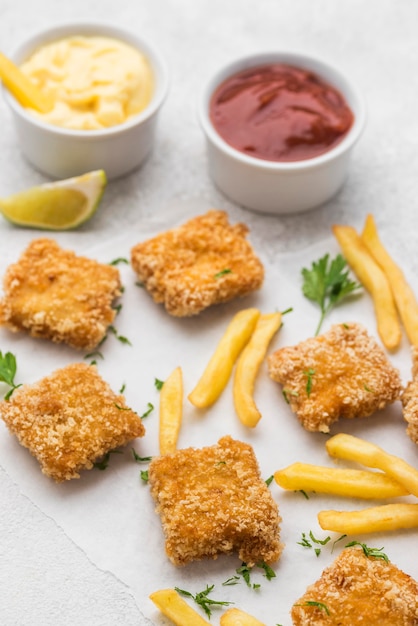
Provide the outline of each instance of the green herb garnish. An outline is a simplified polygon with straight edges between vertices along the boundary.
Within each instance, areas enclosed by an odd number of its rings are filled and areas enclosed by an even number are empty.
[[[373,557],[384,560],[385,562],[389,562],[389,558],[386,554],[382,552],[383,548],[374,548],[370,547],[363,543],[357,541],[353,541],[349,543],[344,547],[360,546],[362,549],[366,557]]]
[[[119,304],[114,306],[113,309],[114,310],[115,310],[117,316],[119,314],[121,310],[123,305],[121,303]]]
[[[133,448],[132,449],[133,457],[137,463],[142,463],[149,462],[152,460],[152,456],[144,457],[139,456]]]
[[[96,351],[89,353],[84,356],[84,359],[89,359],[94,357],[95,358],[99,358],[104,359],[104,358],[103,354],[99,351]]]
[[[122,454],[122,452],[117,450],[111,450],[105,454],[101,460],[93,463],[93,467],[102,471],[106,470],[108,466],[111,453],[112,454]]]
[[[240,577],[238,576],[234,576],[232,577],[231,577],[224,582],[223,581],[222,586],[232,586],[240,583]]]
[[[244,561],[241,566],[236,569],[236,573],[243,578],[247,586],[255,590],[260,588],[261,584],[253,583],[251,581],[251,575],[253,568],[248,566]],[[263,561],[256,564],[256,568],[257,567],[264,570],[264,575],[269,581],[276,576],[276,575],[273,569]]]
[[[353,281],[349,278],[349,271],[345,269],[347,266],[347,262],[340,253],[329,263],[329,254],[325,254],[322,258],[312,264],[311,269],[303,268],[302,271],[303,281],[302,290],[305,297],[319,304],[321,312],[320,320],[314,335],[318,335],[325,317],[331,309],[346,297],[361,287],[360,283]]]
[[[296,490],[300,493],[305,497],[305,499],[309,500],[309,497],[305,490],[299,489],[301,490]]]
[[[285,310],[280,312],[282,316],[283,316],[291,312],[293,312],[293,307],[290,307]]]
[[[123,394],[126,388],[126,384],[124,383],[123,383],[119,391],[119,394]]]
[[[147,410],[140,416],[142,420],[143,419],[145,418],[154,410],[154,406],[152,403],[148,402],[147,405]]]
[[[162,388],[164,384],[164,381],[160,380],[157,378],[154,379],[154,384],[157,390],[160,391]]]
[[[310,606],[318,608],[323,611],[328,615],[330,615],[330,612],[328,608],[324,603],[315,601],[307,601],[303,604],[296,604],[293,606],[301,606],[299,607],[306,606]]]
[[[284,398],[288,405],[289,404],[290,404],[289,398],[289,394],[291,396],[298,397],[298,392],[291,390],[287,389],[283,389],[282,392]]]
[[[113,326],[112,325],[108,327],[108,330],[113,333],[118,340],[119,341],[124,344],[132,345],[132,343],[125,337],[121,335],[119,335],[117,329]]]
[[[322,540],[315,537],[312,531],[309,531],[309,535],[310,541],[307,537],[305,533],[302,532],[301,541],[297,543],[303,547],[309,548],[313,548],[315,553],[318,558],[321,553],[321,549],[313,546],[313,544],[326,545],[332,538],[329,536]]]
[[[269,581],[276,577],[276,573],[274,571],[268,564],[263,561],[260,562],[256,564],[256,566],[264,570],[264,575],[267,579]]]
[[[252,568],[247,566],[247,565],[244,561],[241,566],[242,567],[240,567],[236,569],[236,573],[241,576],[249,587],[251,587],[251,580],[250,580]]]
[[[302,373],[306,376],[307,376],[306,391],[308,398],[310,395],[312,390],[313,378],[314,374],[315,376],[315,369],[310,368],[310,369]]]
[[[333,542],[331,552],[332,553],[336,544],[347,536],[348,535],[344,534],[342,535],[337,539]]]
[[[231,602],[219,601],[214,600],[208,597],[214,588],[214,585],[209,586],[207,585],[205,590],[198,593],[194,595],[190,592],[181,589],[177,587],[174,588],[179,594],[190,598],[203,609],[207,616],[210,618],[212,612],[209,607],[212,606],[228,606],[232,604]]]
[[[217,279],[227,274],[233,273],[232,272],[232,270],[228,268],[225,268],[214,275],[214,278]]]
[[[110,262],[109,265],[110,265],[114,266],[122,263],[125,264],[129,264],[129,260],[123,257],[118,257]]]
[[[143,482],[148,482],[149,478],[149,474],[148,470],[141,470],[140,475],[141,480],[145,481]]]
[[[16,385],[14,381],[17,369],[16,357],[12,353],[8,352],[3,355],[0,350],[0,381],[6,383],[11,389],[5,394],[4,398],[7,402],[9,400],[15,389],[21,386],[21,384]]]
[[[272,482],[274,478],[274,475],[272,475],[268,477],[265,481],[266,485],[269,486]]]
[[[123,411],[131,411],[133,410],[128,407],[124,407],[120,405],[115,402],[114,404],[117,409]]]

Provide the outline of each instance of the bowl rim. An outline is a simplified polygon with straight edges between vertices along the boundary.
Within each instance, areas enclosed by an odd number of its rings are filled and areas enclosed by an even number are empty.
[[[144,110],[120,124],[101,129],[71,129],[48,123],[28,112],[2,84],[1,86],[4,98],[9,107],[18,115],[31,124],[47,132],[64,137],[78,138],[86,140],[105,138],[123,133],[134,127],[140,125],[154,115],[160,108],[167,96],[169,88],[169,74],[167,64],[157,48],[141,35],[119,26],[108,22],[76,21],[53,25],[35,32],[24,40],[11,52],[10,57],[15,63],[21,63],[24,57],[33,52],[45,43],[51,43],[60,39],[74,35],[93,35],[113,37],[129,44],[136,48],[146,56],[154,70],[154,76],[157,76],[155,89],[151,101]]]
[[[366,104],[362,93],[347,75],[337,67],[329,63],[318,56],[299,51],[285,50],[271,50],[238,57],[226,63],[212,74],[201,89],[198,101],[198,118],[206,136],[219,150],[235,160],[252,167],[266,171],[292,172],[296,173],[305,170],[320,167],[344,154],[357,142],[363,131],[366,119]],[[272,161],[247,155],[227,143],[219,134],[210,120],[209,109],[210,100],[217,87],[226,79],[235,73],[256,66],[277,62],[300,67],[310,69],[319,75],[342,93],[352,109],[354,114],[354,122],[347,134],[337,145],[324,153],[312,158],[296,161]],[[339,84],[334,83],[334,77]]]

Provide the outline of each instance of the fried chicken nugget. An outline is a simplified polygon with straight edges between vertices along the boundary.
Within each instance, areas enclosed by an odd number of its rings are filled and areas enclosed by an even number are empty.
[[[0,415],[9,429],[39,462],[43,473],[58,482],[80,477],[80,470],[91,469],[96,461],[115,448],[144,435],[145,431],[140,417],[133,411],[127,407],[123,396],[115,394],[108,385],[99,375],[95,366],[79,363],[75,363],[58,370],[34,384],[23,386],[15,390],[9,401],[0,401]]]
[[[272,563],[278,559],[283,547],[279,539],[279,525],[281,520],[277,507],[265,482],[261,478],[256,457],[250,445],[225,436],[215,445],[200,449],[191,448],[179,450],[172,454],[154,458],[149,467],[149,482],[157,511],[161,518],[166,540],[166,552],[173,565],[184,565],[191,561],[206,558],[216,558],[219,554],[237,551],[240,559],[251,566],[261,561]]]
[[[408,383],[402,396],[403,412],[404,418],[408,424],[407,431],[406,431],[411,440],[418,445],[418,346],[412,349],[412,380]]]
[[[55,342],[65,342],[73,348],[91,350],[104,338],[107,329],[114,319],[116,312],[111,306],[114,299],[121,295],[120,275],[118,269],[81,256],[76,256],[74,252],[62,249],[54,240],[43,238],[31,242],[18,261],[7,269],[4,279],[4,296],[0,303],[0,323],[5,325],[12,331],[27,331],[31,336],[49,339]]]
[[[340,418],[354,418],[368,416],[398,399],[402,388],[400,375],[397,369],[392,366],[383,350],[367,332],[365,328],[356,323],[333,325],[329,331],[317,337],[311,338],[295,346],[279,349],[268,358],[269,376],[283,385],[283,393],[304,428],[309,431],[329,432],[331,424]]]
[[[211,210],[204,215],[196,217],[179,227],[168,231],[135,246],[131,252],[132,267],[156,303],[163,303],[169,314],[180,317],[196,315],[209,306],[227,301],[239,296],[243,296],[261,287],[264,276],[264,268],[246,238],[249,229],[243,224],[229,225],[227,213],[217,210]]]
[[[317,582],[308,587],[307,592],[292,606],[291,615],[294,626],[416,626],[418,622],[418,585],[415,580],[384,559],[366,555],[361,547],[345,548],[333,563],[326,568]]]

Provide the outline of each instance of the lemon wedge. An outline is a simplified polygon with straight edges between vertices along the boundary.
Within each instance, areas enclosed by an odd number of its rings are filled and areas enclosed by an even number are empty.
[[[13,224],[26,227],[50,230],[66,230],[75,228],[88,220],[95,212],[102,197],[107,181],[105,171],[97,170],[72,178],[44,184],[10,196],[6,198],[0,199],[0,213]]]

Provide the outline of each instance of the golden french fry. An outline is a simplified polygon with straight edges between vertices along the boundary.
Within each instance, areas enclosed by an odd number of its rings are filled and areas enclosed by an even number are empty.
[[[393,350],[398,347],[402,336],[400,323],[391,289],[385,274],[373,258],[355,229],[349,226],[333,226],[333,232],[342,250],[344,257],[360,281],[369,292],[373,300],[378,332],[381,339],[386,348]]]
[[[23,107],[30,107],[42,113],[47,113],[52,110],[54,103],[51,96],[47,95],[40,91],[22,71],[9,59],[0,53],[0,78],[5,86],[13,95]]]
[[[255,403],[253,395],[256,378],[262,362],[265,357],[270,341],[281,325],[281,313],[273,313],[260,316],[254,331],[249,341],[243,350],[238,360],[234,380],[233,389],[234,405],[239,418],[244,425],[254,428],[262,416]]]
[[[211,406],[218,398],[227,384],[236,360],[244,347],[250,338],[260,316],[260,311],[254,308],[250,308],[241,311],[235,315],[227,328],[207,366],[202,376],[193,390],[188,397],[189,401],[198,408],[205,408]]]
[[[379,237],[373,216],[369,214],[366,219],[364,228],[361,237],[370,253],[381,268],[385,274],[390,285],[396,306],[408,337],[410,341],[413,345],[418,345],[418,302],[400,267],[393,260],[383,245]]]
[[[255,618],[241,610],[234,608],[233,609],[229,609],[221,616],[220,621],[220,626],[264,626],[266,625]]]
[[[164,589],[152,593],[149,597],[164,615],[173,621],[176,626],[206,626],[210,623],[204,619],[191,607],[188,604],[174,589]]]
[[[275,472],[274,479],[279,486],[285,489],[296,491],[300,490],[311,491],[348,497],[355,497],[369,499],[382,499],[408,495],[408,491],[400,484],[385,474],[353,469],[331,468],[301,463],[297,462],[284,469]]]
[[[318,520],[319,524],[323,530],[339,532],[345,534],[359,534],[394,530],[418,527],[418,504],[411,504],[402,503],[398,504],[388,504],[357,511],[336,511],[330,510],[318,512]]]
[[[389,454],[381,448],[374,444],[353,436],[345,434],[339,434],[330,438],[326,443],[326,448],[329,454],[333,457],[355,461],[366,466],[382,470],[393,479],[405,487],[409,493],[418,497],[418,470],[399,457]]]
[[[159,447],[161,455],[169,454],[175,451],[177,447],[177,442],[182,419],[183,389],[182,370],[178,366],[170,375],[164,383],[160,392],[159,434]]]

